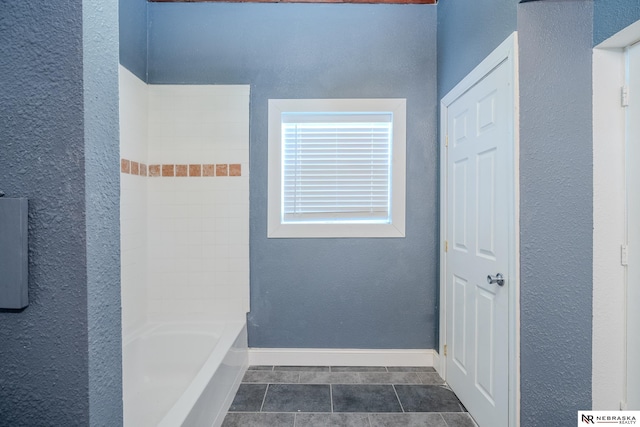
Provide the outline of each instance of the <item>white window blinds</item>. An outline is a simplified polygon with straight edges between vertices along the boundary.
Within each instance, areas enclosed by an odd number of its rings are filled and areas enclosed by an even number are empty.
[[[282,223],[304,222],[375,223],[389,223],[391,217],[390,206],[392,135],[393,113],[282,113],[281,119],[282,127]]]

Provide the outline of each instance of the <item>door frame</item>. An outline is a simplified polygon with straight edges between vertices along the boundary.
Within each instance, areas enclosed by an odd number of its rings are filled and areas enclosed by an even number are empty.
[[[625,83],[625,48],[640,40],[640,21],[636,21],[593,48],[593,220],[594,224],[593,239],[593,300],[592,351],[592,405],[594,410],[626,410],[627,391],[626,310],[626,269],[621,262],[621,246],[627,239],[626,208],[626,112],[621,103],[621,88]]]
[[[451,239],[447,236],[448,214],[447,207],[448,173],[447,130],[448,109],[451,104],[503,62],[507,62],[512,73],[512,94],[513,128],[509,130],[512,138],[511,152],[508,157],[513,160],[509,167],[508,175],[513,177],[509,184],[509,199],[502,205],[509,210],[509,266],[507,274],[508,281],[509,357],[509,425],[514,427],[519,425],[520,411],[520,311],[519,297],[520,291],[519,208],[519,152],[518,49],[517,32],[514,32],[503,42],[441,100],[440,105],[440,281],[439,357],[435,367],[443,379],[447,380],[446,363],[443,355],[447,329],[446,318],[446,297],[447,253],[445,249],[445,242]]]

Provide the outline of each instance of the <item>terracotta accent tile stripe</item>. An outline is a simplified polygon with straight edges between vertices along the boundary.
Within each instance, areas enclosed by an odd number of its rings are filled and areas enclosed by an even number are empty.
[[[196,164],[193,164],[189,165],[189,176],[198,177],[200,177],[202,174],[202,165]]]
[[[204,164],[203,167],[203,176],[215,176],[215,165],[211,164]]]
[[[156,177],[161,176],[161,165],[150,165],[149,168],[149,176],[152,177]]]
[[[127,159],[121,158],[121,173],[131,174],[132,175],[147,176],[147,164],[138,162]]]
[[[241,164],[230,164],[229,167],[229,176],[241,176]]]
[[[228,176],[228,165],[226,164],[216,164],[216,176]]]
[[[242,176],[241,164],[153,164],[149,165],[127,159],[121,158],[121,173],[143,176],[156,177],[194,177],[235,176]]]
[[[163,164],[161,170],[162,168],[162,177],[167,176],[174,177],[175,165],[171,164]]]
[[[175,165],[175,176],[180,177],[187,177],[188,175],[188,166],[186,165]]]

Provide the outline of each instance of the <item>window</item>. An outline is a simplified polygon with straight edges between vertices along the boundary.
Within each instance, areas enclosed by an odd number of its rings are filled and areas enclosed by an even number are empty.
[[[310,237],[404,237],[405,207],[405,177],[406,101],[402,99],[321,99],[317,100],[269,100],[268,237],[283,238]]]

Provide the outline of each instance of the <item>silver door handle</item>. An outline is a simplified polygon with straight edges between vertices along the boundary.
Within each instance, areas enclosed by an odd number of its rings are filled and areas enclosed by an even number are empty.
[[[499,286],[503,286],[505,281],[503,276],[500,272],[494,276],[488,275],[487,278],[487,282],[490,284],[498,284]]]

